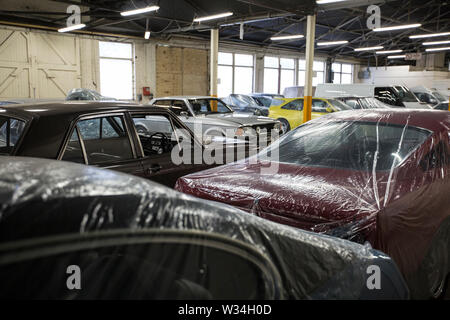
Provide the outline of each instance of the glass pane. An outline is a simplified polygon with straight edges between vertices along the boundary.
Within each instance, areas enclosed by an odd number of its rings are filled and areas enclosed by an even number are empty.
[[[25,126],[25,122],[12,118],[5,117],[1,116],[0,119],[0,154],[12,154],[13,148],[21,137],[23,133]]]
[[[313,71],[324,71],[324,62],[322,61],[314,61],[313,64]]]
[[[339,63],[333,63],[332,66],[332,71],[335,72],[341,72],[341,64]]]
[[[232,53],[227,53],[219,52],[218,57],[218,64],[227,65],[232,65],[233,61],[233,58]]]
[[[82,139],[87,140],[100,139],[100,118],[95,118],[97,119],[91,119],[79,121],[77,125],[78,125]]]
[[[253,68],[243,67],[235,67],[235,88],[234,93],[239,94],[248,94],[252,92],[253,92]]]
[[[285,88],[294,86],[294,70],[281,70],[281,79],[280,92],[283,93]]]
[[[103,118],[102,121],[102,138],[104,139],[111,138],[115,138],[119,137],[119,133],[113,127],[111,124],[111,121],[114,121],[110,118]],[[118,123],[115,124],[118,125]]]
[[[288,69],[293,69],[295,68],[295,64],[294,59],[289,59],[281,58],[280,61],[281,68]]]
[[[320,84],[324,83],[324,72],[317,72],[317,76],[313,78],[313,86],[318,86],[316,85]]]
[[[62,158],[63,161],[66,161],[78,163],[85,163],[78,135],[76,130],[74,129],[71,137],[67,145]]]
[[[219,97],[225,97],[231,94],[232,94],[232,67],[230,66],[218,66],[218,93]]]
[[[269,67],[272,68],[279,68],[279,59],[276,57],[265,57],[264,60],[264,65],[267,69]]]
[[[268,94],[278,94],[278,69],[269,69],[265,68],[264,71],[264,92]]]
[[[341,80],[340,75],[342,74],[338,73],[333,73],[333,81],[331,81],[335,84],[341,84]]]
[[[341,84],[352,84],[352,75],[350,74],[342,74]]]
[[[100,59],[100,81],[101,93],[103,96],[112,97],[117,99],[132,100],[133,98],[133,68],[132,61],[126,60]]]
[[[235,54],[235,65],[242,66],[248,66],[253,67],[253,55],[237,54]]]
[[[305,84],[305,76],[306,72],[304,71],[299,71],[298,78],[298,86],[304,86]]]
[[[299,70],[306,70],[306,61],[302,59],[299,59]]]
[[[342,72],[345,73],[352,73],[352,65],[350,64],[342,64]]]
[[[128,43],[106,42],[99,42],[99,53],[100,57],[119,58],[125,58],[132,59],[132,44]]]

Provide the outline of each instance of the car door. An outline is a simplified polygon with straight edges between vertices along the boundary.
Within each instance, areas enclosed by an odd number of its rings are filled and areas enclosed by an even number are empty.
[[[178,178],[187,174],[207,168],[201,160],[196,165],[192,159],[186,160],[184,152],[186,152],[193,156],[196,151],[201,158],[203,151],[202,146],[193,138],[192,133],[179,125],[175,124],[170,115],[166,113],[144,112],[132,112],[130,115],[136,130],[141,157],[141,162],[145,173],[145,177],[151,180],[173,188]]]
[[[303,118],[301,112],[303,111],[303,107],[304,99],[296,99],[281,107],[283,110],[284,119],[285,118],[288,120],[291,127],[292,130],[302,124],[302,120]]]
[[[63,152],[59,158],[60,160],[86,164],[122,172],[139,176],[146,176],[141,161],[137,157],[134,145],[130,137],[128,125],[125,120],[125,115],[121,113],[119,114],[113,114],[90,116],[79,119],[71,131]]]

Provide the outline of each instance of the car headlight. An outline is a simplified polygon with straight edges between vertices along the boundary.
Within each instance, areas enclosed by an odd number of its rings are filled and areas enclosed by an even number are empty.
[[[235,136],[240,136],[249,135],[254,133],[254,131],[252,127],[241,127],[237,129],[235,134],[237,135]]]

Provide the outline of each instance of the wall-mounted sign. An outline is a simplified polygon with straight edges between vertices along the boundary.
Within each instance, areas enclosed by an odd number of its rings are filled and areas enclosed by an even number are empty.
[[[422,53],[407,53],[405,59],[406,60],[421,60],[422,58]]]

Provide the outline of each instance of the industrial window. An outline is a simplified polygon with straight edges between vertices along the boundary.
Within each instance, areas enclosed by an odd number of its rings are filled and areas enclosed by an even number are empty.
[[[353,82],[353,65],[349,64],[335,63],[332,64],[333,79],[333,83],[338,84],[352,84]]]
[[[130,100],[134,99],[134,75],[133,52],[133,45],[130,43],[104,42],[100,41],[99,44],[100,68],[100,86],[101,94],[108,97],[125,100]]]
[[[270,57],[264,57],[264,92],[272,94],[278,94],[283,93],[285,88],[290,87],[295,85],[295,59],[286,58]]]
[[[219,52],[218,63],[218,96],[223,97],[233,94],[248,94],[253,92],[254,72],[254,55],[231,53]]]
[[[314,73],[312,85],[316,86],[325,82],[325,62],[321,61],[314,61],[313,64],[313,69]],[[306,67],[306,63],[304,59],[299,59],[298,64],[299,68],[298,77],[298,85],[300,86],[304,86],[305,84]]]

